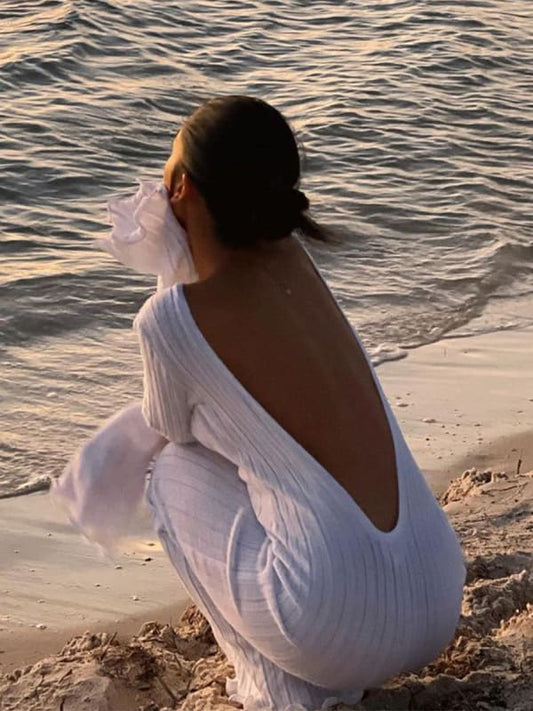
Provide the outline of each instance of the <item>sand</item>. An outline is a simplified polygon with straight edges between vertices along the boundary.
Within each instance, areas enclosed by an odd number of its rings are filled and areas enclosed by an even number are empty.
[[[533,446],[529,446],[527,434],[533,431],[533,330],[504,331],[466,338],[450,337],[433,344],[412,350],[405,360],[381,364],[378,374],[412,451],[434,490],[439,494],[458,472],[469,467],[505,469],[516,467],[518,459],[522,459],[522,471],[533,469]]]
[[[1,545],[0,568],[0,674],[22,663],[29,664],[58,649],[75,634],[89,629],[93,631],[111,629],[121,634],[131,634],[147,619],[176,622],[186,605],[188,598],[148,521],[140,521],[136,536],[126,539],[113,560],[104,558],[95,547],[84,541],[65,519],[63,513],[55,508],[46,492],[0,501],[0,533]]]
[[[378,373],[408,441],[436,494],[443,494],[451,479],[470,466],[477,469],[456,482],[443,500],[471,561],[465,599],[464,617],[453,645],[423,676],[395,680],[386,690],[371,693],[363,708],[476,709],[502,708],[533,709],[533,702],[520,687],[533,686],[523,675],[531,674],[531,584],[531,478],[523,474],[533,469],[533,381],[531,371],[532,329],[466,338],[452,338],[410,352],[408,359],[380,366]],[[87,545],[51,505],[45,493],[0,501],[0,598],[0,709],[59,709],[63,698],[63,711],[89,709],[156,711],[159,707],[233,709],[223,694],[223,678],[230,670],[205,631],[174,625],[187,604],[187,597],[146,520],[122,547],[116,560],[108,561]],[[502,478],[482,473],[489,469],[507,474]],[[122,671],[109,672],[111,657]],[[132,637],[146,621],[151,621],[137,637]]]
[[[392,680],[381,689],[371,689],[362,703],[352,708],[391,710],[409,709],[457,711],[511,709],[515,711],[532,711],[533,700],[533,471],[519,474],[471,470],[456,478],[440,498],[462,542],[468,559],[468,573],[461,618],[455,638],[436,660],[418,674],[407,674]],[[85,711],[160,711],[164,709],[225,711],[238,707],[229,701],[224,692],[225,679],[234,673],[216,645],[208,625],[192,605],[176,627],[154,621],[146,623],[129,641],[121,641],[107,633],[88,633],[73,638],[58,654],[4,675],[0,682],[0,708],[4,711]]]

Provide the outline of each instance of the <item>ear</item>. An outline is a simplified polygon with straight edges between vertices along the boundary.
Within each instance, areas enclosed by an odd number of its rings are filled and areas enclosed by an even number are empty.
[[[173,191],[170,197],[171,203],[177,203],[194,196],[196,193],[196,189],[193,183],[187,173],[182,172],[176,179],[172,187]]]
[[[173,213],[184,229],[187,229],[187,221],[191,199],[197,194],[196,189],[190,178],[186,173],[182,172],[176,176],[175,182],[173,186],[173,192],[169,199]]]

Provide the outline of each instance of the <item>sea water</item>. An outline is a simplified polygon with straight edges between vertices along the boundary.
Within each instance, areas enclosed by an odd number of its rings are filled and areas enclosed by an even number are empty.
[[[153,280],[128,271],[92,246],[108,229],[105,203],[112,193],[134,190],[137,178],[159,179],[175,133],[186,116],[207,97],[229,93],[252,94],[274,103],[291,121],[304,155],[303,184],[317,218],[345,230],[346,244],[334,250],[315,250],[316,259],[345,312],[377,362],[406,355],[410,349],[447,336],[525,326],[533,320],[533,237],[531,196],[533,192],[533,4],[530,0],[412,1],[190,0],[1,0],[0,17],[0,495],[26,490],[24,485],[60,471],[68,456],[102,419],[141,394],[140,359],[131,327],[132,317],[153,288]]]

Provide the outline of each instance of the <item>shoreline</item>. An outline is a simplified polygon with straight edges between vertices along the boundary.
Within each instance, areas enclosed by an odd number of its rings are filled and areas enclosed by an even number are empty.
[[[435,493],[441,493],[459,469],[488,464],[508,469],[516,466],[520,458],[522,472],[533,468],[533,456],[527,444],[527,433],[533,431],[533,368],[530,361],[533,348],[533,328],[503,331],[469,337],[452,335],[436,343],[414,349],[402,361],[383,363],[376,371],[413,454]]]
[[[136,537],[125,540],[114,562],[101,558],[96,548],[86,543],[49,501],[45,492],[0,500],[0,533],[4,542],[0,580],[3,608],[0,618],[0,674],[59,650],[69,638],[84,631],[117,633],[121,638],[133,634],[143,621],[174,622],[189,600],[146,519],[140,523]],[[376,371],[407,440],[434,493],[439,495],[453,478],[469,466],[514,472],[520,458],[522,472],[533,470],[533,384],[528,363],[533,342],[533,328],[471,337],[450,338],[411,351],[407,359],[382,364]]]
[[[533,706],[533,544],[533,471],[510,475],[468,470],[453,480],[439,500],[459,536],[467,559],[467,575],[460,619],[453,639],[430,664],[416,672],[404,672],[378,688],[367,689],[364,699],[354,706],[341,705],[338,711],[398,711],[414,709],[421,711],[505,711],[529,711]],[[227,711],[237,708],[226,694],[226,681],[234,676],[234,670],[217,646],[207,622],[193,605],[189,606],[176,626],[148,620],[131,639],[123,640],[107,633],[88,632],[69,641],[59,653],[0,677],[0,698],[4,711],[16,711],[23,702],[25,711],[85,711],[88,702],[95,711],[157,711],[205,709]]]
[[[139,520],[136,536],[123,539],[113,559],[104,557],[96,547],[85,540],[68,522],[63,512],[56,508],[46,493],[37,493],[0,501],[0,535],[3,541],[0,580],[2,607],[0,614],[0,675],[18,665],[32,663],[46,654],[56,651],[74,635],[87,630],[116,632],[120,635],[130,635],[147,618],[165,622],[177,619],[189,600],[146,517]]]

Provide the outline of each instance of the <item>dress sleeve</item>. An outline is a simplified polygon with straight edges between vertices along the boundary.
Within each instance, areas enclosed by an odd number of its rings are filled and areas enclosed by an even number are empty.
[[[193,392],[190,375],[186,366],[187,356],[184,350],[184,339],[180,335],[172,290],[165,290],[148,299],[135,319],[134,327],[138,334],[143,362],[143,374],[144,390],[142,412],[147,424],[170,441],[180,443],[192,442],[191,425]]]
[[[150,343],[141,333],[141,349],[144,371],[143,378],[144,390],[142,408],[143,415],[148,425],[157,431],[170,441],[181,443],[189,442],[194,440],[190,430],[191,409],[187,389],[180,380],[179,373],[168,367],[154,350]]]

